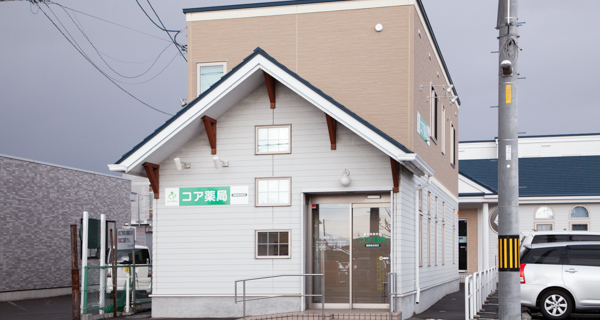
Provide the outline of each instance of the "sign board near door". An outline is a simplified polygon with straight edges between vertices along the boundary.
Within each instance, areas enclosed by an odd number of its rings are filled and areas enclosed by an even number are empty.
[[[134,249],[135,229],[118,229],[117,232],[117,250],[129,250]]]

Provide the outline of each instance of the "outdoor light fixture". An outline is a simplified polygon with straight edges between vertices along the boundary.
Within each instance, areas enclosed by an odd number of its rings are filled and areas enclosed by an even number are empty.
[[[183,162],[179,159],[181,158],[174,158],[175,165],[177,170],[179,171],[183,169],[181,168],[190,169],[191,167],[191,163],[189,162]]]
[[[511,76],[513,73],[513,69],[511,61],[507,60],[503,60],[500,65],[500,66],[502,70],[502,76]]]
[[[213,159],[214,164],[215,168],[216,169],[220,169],[223,167],[228,167],[230,162],[221,160],[218,156],[213,157]]]
[[[347,169],[345,169],[342,176],[339,180],[342,186],[346,187],[350,185],[351,181],[349,177],[350,173]]]
[[[378,24],[375,26],[375,30],[378,32],[382,31],[383,28],[382,24]]]
[[[458,97],[454,97],[450,100],[451,104],[453,104],[457,101]]]
[[[180,99],[181,106],[182,108],[186,106],[187,106],[188,102],[187,103],[187,99],[180,98],[179,101]]]

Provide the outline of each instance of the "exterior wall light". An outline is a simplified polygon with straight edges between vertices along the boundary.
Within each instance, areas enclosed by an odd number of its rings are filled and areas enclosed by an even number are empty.
[[[345,169],[343,174],[341,178],[340,179],[340,184],[345,187],[349,186],[351,183],[351,181],[349,177],[350,173],[347,169]]]
[[[223,167],[228,167],[230,162],[221,160],[218,156],[213,157],[213,159],[214,164],[215,168],[216,169],[220,169]]]
[[[176,168],[179,171],[183,169],[183,168],[188,169],[192,168],[191,167],[191,163],[189,162],[183,162],[179,159],[181,158],[175,158],[174,160]]]

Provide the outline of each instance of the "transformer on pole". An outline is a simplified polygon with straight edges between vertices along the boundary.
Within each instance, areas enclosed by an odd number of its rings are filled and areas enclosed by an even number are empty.
[[[499,284],[498,288],[499,298],[499,320],[516,320],[521,318],[520,283],[519,270],[520,266],[519,255],[519,202],[518,147],[518,112],[517,95],[518,89],[517,82],[518,74],[517,70],[519,49],[518,44],[518,11],[517,0],[499,0],[497,27],[499,33],[498,100],[498,211],[499,227],[498,238]]]

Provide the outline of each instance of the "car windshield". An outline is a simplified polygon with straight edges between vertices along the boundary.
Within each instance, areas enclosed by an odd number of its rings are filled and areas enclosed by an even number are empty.
[[[149,264],[149,254],[147,249],[135,249],[135,264]],[[117,255],[116,264],[131,264],[131,258],[132,250],[118,250]],[[112,256],[108,256],[108,264],[112,264]]]

